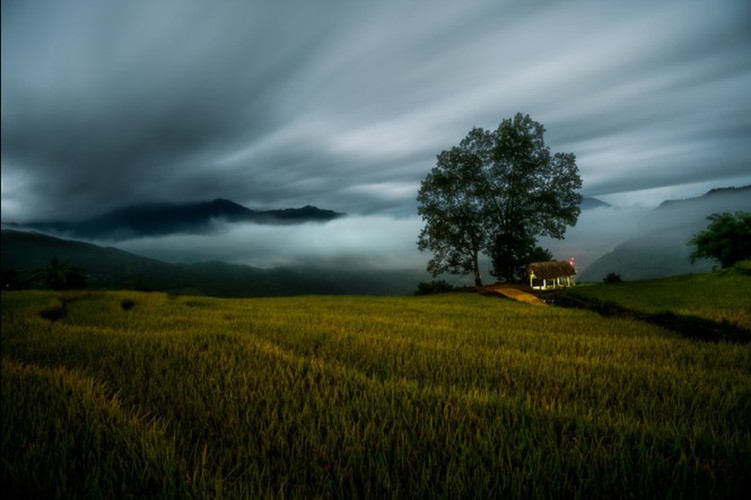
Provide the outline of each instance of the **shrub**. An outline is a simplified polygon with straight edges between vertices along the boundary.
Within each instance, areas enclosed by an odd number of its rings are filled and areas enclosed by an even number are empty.
[[[67,311],[64,304],[58,302],[57,304],[48,307],[44,309],[39,312],[39,316],[44,319],[49,321],[54,322],[65,317]]]
[[[455,287],[444,280],[434,280],[430,282],[420,282],[417,287],[417,289],[414,294],[417,295],[426,295],[440,293],[446,293],[454,291]]]
[[[738,274],[742,275],[751,276],[751,260],[743,260],[738,262],[733,266],[732,271]]]
[[[123,311],[127,311],[131,309],[135,306],[135,302],[133,300],[129,299],[123,299],[120,304],[121,308]]]
[[[612,272],[611,272],[603,279],[604,283],[609,284],[615,284],[622,283],[623,281],[620,275],[616,273]]]

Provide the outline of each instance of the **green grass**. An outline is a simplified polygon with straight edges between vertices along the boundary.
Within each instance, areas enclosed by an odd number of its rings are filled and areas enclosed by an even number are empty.
[[[227,300],[129,292],[58,294],[50,292],[15,292],[2,294],[2,490],[12,497],[433,497],[735,497],[751,487],[751,348],[747,345],[697,342],[646,324],[623,319],[607,319],[586,311],[535,307],[496,298],[462,294],[402,298],[314,297]],[[40,312],[61,310],[46,320]]]
[[[653,313],[668,311],[683,315],[695,316],[718,322],[726,321],[751,331],[751,276],[731,270],[722,272],[680,276],[653,280],[626,282],[613,285],[602,284],[582,286],[570,289],[568,292],[579,296],[613,302],[630,309],[642,312]],[[744,263],[739,269],[746,269],[749,265]]]

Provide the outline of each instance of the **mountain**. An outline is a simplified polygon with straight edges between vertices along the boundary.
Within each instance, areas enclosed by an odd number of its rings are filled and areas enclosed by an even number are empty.
[[[229,200],[219,198],[212,201],[182,204],[154,203],[132,205],[117,209],[96,217],[80,221],[58,221],[25,223],[22,227],[78,238],[120,240],[144,236],[157,236],[178,233],[186,233],[197,234],[209,232],[215,221],[236,222],[249,222],[263,224],[293,224],[307,222],[324,222],[343,216],[344,214],[309,206],[276,210],[258,211],[252,210]]]
[[[597,208],[601,208],[610,207],[611,205],[603,201],[593,197],[584,197],[580,205],[581,210],[588,210]]]
[[[264,269],[215,261],[187,264],[171,264],[109,247],[103,247],[89,243],[58,238],[38,233],[14,230],[2,230],[0,249],[3,277],[23,283],[31,274],[28,270],[45,268],[52,257],[70,261],[70,265],[85,269],[88,288],[105,289],[137,289],[229,297],[287,296],[305,294],[346,294],[403,295],[411,293],[424,277],[419,272],[359,270],[337,270],[306,268],[284,268]],[[33,287],[35,283],[25,283]]]
[[[708,260],[698,260],[693,266],[690,261],[690,255],[694,248],[687,243],[690,239],[708,225],[707,217],[712,214],[722,212],[751,211],[751,186],[737,188],[727,188],[712,190],[699,197],[681,200],[668,200],[650,212],[641,223],[637,235],[616,246],[613,250],[596,260],[579,275],[580,281],[600,281],[608,274],[613,272],[628,280],[649,279],[689,273],[705,272],[711,270],[716,263]]]

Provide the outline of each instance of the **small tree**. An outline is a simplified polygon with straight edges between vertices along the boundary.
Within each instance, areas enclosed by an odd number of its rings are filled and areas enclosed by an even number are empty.
[[[610,272],[603,280],[604,283],[609,284],[618,284],[623,282],[623,281],[620,275],[614,272]]]
[[[711,221],[707,228],[696,235],[689,241],[689,245],[695,245],[696,249],[690,256],[692,264],[697,258],[705,258],[717,260],[723,268],[729,267],[741,260],[751,258],[751,213],[741,212],[736,212],[735,215],[727,212],[711,215],[707,219]]]

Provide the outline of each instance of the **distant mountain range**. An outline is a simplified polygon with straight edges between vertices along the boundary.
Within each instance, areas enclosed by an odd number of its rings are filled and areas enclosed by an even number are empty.
[[[690,261],[690,255],[694,248],[687,244],[689,240],[708,225],[707,217],[713,213],[742,211],[751,212],[751,187],[714,189],[699,197],[682,200],[668,200],[650,212],[641,223],[638,234],[615,247],[612,251],[597,259],[578,276],[581,281],[599,281],[612,271],[627,280],[648,279],[690,273],[707,272],[717,263],[707,260],[700,260],[692,265]]]
[[[14,226],[42,231],[75,238],[114,240],[115,241],[144,236],[158,236],[177,233],[199,234],[209,232],[214,222],[248,222],[260,224],[295,224],[307,222],[325,222],[346,215],[332,211],[309,206],[298,208],[258,211],[249,209],[232,201],[220,198],[209,202],[203,202],[179,204],[165,203],[155,203],[132,205],[117,209],[92,218],[80,221],[49,221],[35,222]]]
[[[103,247],[89,243],[58,238],[38,233],[14,230],[2,230],[0,250],[4,280],[12,280],[27,287],[36,285],[25,281],[33,274],[29,270],[45,268],[52,257],[70,261],[70,265],[85,269],[88,287],[99,289],[127,289],[163,291],[181,294],[192,294],[231,297],[287,296],[305,294],[345,294],[404,295],[412,293],[420,281],[426,279],[425,272],[369,270],[338,270],[307,268],[284,268],[264,269],[215,261],[187,264],[172,264],[134,254],[110,247]]]
[[[228,200],[218,199],[211,202],[187,204],[154,204],[129,206],[82,222],[51,222],[26,225],[23,230],[3,229],[1,244],[3,274],[16,270],[16,277],[22,280],[26,270],[45,267],[51,258],[70,259],[71,265],[86,269],[89,286],[93,288],[116,289],[140,289],[234,297],[277,296],[307,294],[352,294],[403,295],[415,290],[417,283],[429,278],[424,271],[338,270],[303,267],[264,269],[215,261],[187,264],[171,264],[120,250],[28,231],[28,227],[86,238],[119,240],[137,236],[152,236],[176,233],[197,233],[210,231],[213,221],[283,224],[331,220],[344,215],[310,206],[297,209],[254,211]],[[645,279],[710,270],[714,262],[700,261],[692,266],[689,259],[692,248],[686,242],[708,224],[706,217],[717,212],[751,211],[751,186],[714,190],[698,198],[666,201],[644,218],[638,235],[622,243],[595,261],[578,276],[581,281],[599,281],[610,272],[619,273],[624,280]],[[594,198],[584,198],[582,210],[610,206]]]
[[[601,208],[610,207],[611,205],[603,201],[593,197],[584,197],[580,205],[581,210],[588,210],[597,208]]]

